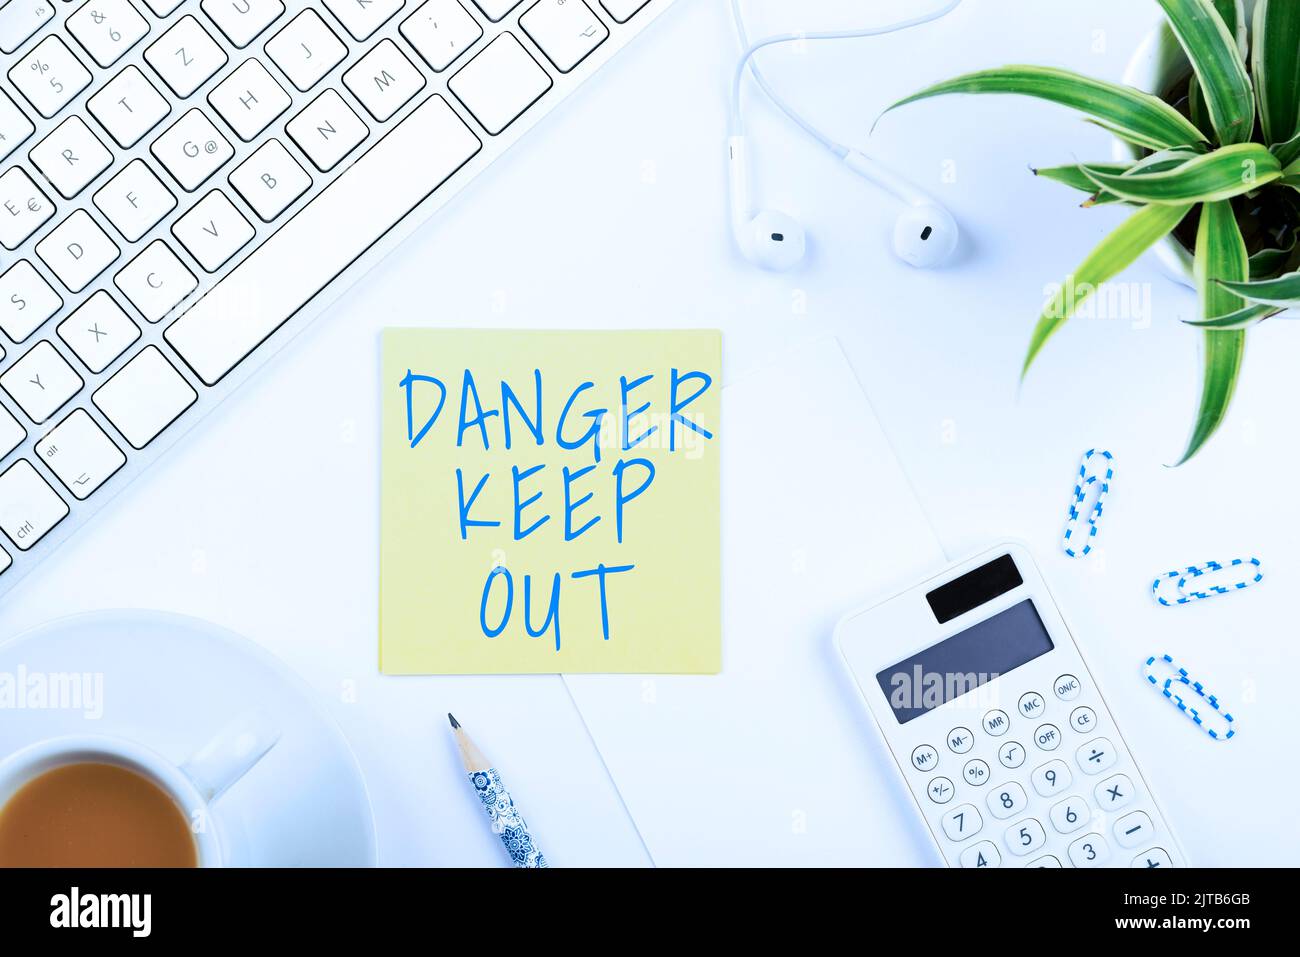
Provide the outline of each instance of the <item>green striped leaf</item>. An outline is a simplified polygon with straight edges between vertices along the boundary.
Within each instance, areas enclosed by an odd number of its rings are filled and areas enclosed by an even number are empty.
[[[1254,304],[1245,307],[1223,316],[1207,319],[1183,320],[1184,324],[1202,328],[1227,330],[1234,329],[1242,329],[1275,315],[1283,310],[1279,307],[1271,305]]]
[[[1271,279],[1252,281],[1235,281],[1222,278],[1217,284],[1232,294],[1250,302],[1285,307],[1300,306],[1300,270]]]
[[[1194,75],[1189,79],[1188,92],[1188,110],[1189,116],[1194,125],[1209,139],[1214,138],[1216,134],[1204,103],[1196,77]]]
[[[1119,175],[1127,177],[1172,170],[1200,154],[1195,150],[1183,147],[1151,153],[1131,165]],[[1131,201],[1105,190],[1100,190],[1093,182],[1094,195],[1082,204],[1085,208],[1095,206]],[[1088,174],[1083,170],[1083,174],[1086,179]],[[1088,169],[1097,168],[1089,164]]]
[[[1167,170],[1130,175],[1109,173],[1084,165],[1083,172],[1101,188],[1130,202],[1178,205],[1197,202],[1214,202],[1252,191],[1282,176],[1282,171],[1276,157],[1262,144],[1244,143],[1221,148],[1210,153],[1193,157]]]
[[[1253,22],[1252,77],[1255,87],[1262,130],[1266,142],[1271,145],[1290,142],[1300,131],[1300,11],[1300,4],[1292,0],[1257,0]],[[1295,156],[1281,161],[1285,167]]]
[[[1013,65],[968,74],[941,82],[894,103],[885,113],[904,105],[945,94],[1016,94],[1039,98],[1078,110],[1130,142],[1154,150],[1202,142],[1206,139],[1185,117],[1157,97],[1130,87],[1112,84],[1060,69],[1034,66]]]
[[[1090,194],[1097,193],[1098,186],[1084,173],[1080,164],[1069,164],[1055,167],[1037,168],[1030,167],[1034,174]],[[1118,175],[1129,169],[1133,163],[1101,163],[1093,164],[1092,168]]]
[[[1048,303],[1033,332],[1022,370],[1022,379],[1046,342],[1096,289],[1098,285],[1109,280],[1132,264],[1142,253],[1173,230],[1188,212],[1191,206],[1150,205],[1138,210],[1104,238]]]
[[[1247,55],[1249,44],[1249,35],[1247,29],[1244,7],[1238,0],[1213,0],[1213,5],[1235,40],[1240,54],[1244,61]]]
[[[1245,303],[1240,297],[1225,287],[1225,283],[1245,280],[1248,274],[1248,258],[1245,245],[1230,202],[1220,201],[1205,204],[1202,208],[1195,253],[1195,271],[1204,319],[1214,319],[1236,313]],[[1217,430],[1225,417],[1235,390],[1243,355],[1246,332],[1241,328],[1221,329],[1204,329],[1204,363],[1201,399],[1197,415],[1184,453],[1176,464],[1181,465],[1194,456]]]
[[[1236,38],[1229,30],[1211,0],[1158,0],[1176,37],[1192,64],[1204,102],[1220,143],[1227,145],[1249,141],[1253,131],[1255,110],[1254,93]]]
[[[1283,271],[1294,253],[1296,244],[1294,237],[1290,244],[1283,248],[1270,248],[1262,249],[1251,255],[1249,261],[1249,279],[1254,280],[1272,278]]]
[[[1281,164],[1285,168],[1300,160],[1300,132],[1283,143],[1274,144],[1270,148]]]

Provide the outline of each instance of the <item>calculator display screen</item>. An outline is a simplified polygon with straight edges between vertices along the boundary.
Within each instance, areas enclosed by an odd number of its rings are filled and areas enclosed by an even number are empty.
[[[1032,601],[1027,599],[878,673],[876,678],[899,723],[904,724],[1052,650],[1054,645]]]

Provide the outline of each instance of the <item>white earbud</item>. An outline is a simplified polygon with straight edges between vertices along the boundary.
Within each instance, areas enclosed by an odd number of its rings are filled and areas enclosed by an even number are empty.
[[[894,252],[904,261],[918,268],[930,268],[942,265],[950,259],[958,244],[959,230],[955,220],[943,206],[886,167],[858,151],[849,151],[843,160],[849,168],[899,199],[906,206],[895,222],[893,238]]]
[[[776,210],[766,209],[756,210],[751,207],[748,191],[748,171],[745,136],[736,135],[728,139],[729,202],[733,237],[737,247],[744,257],[762,268],[777,271],[789,269],[802,260],[805,252],[806,234],[801,224],[789,214]]]

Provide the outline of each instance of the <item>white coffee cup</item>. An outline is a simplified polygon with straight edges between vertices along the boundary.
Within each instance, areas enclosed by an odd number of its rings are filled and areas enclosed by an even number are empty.
[[[54,768],[81,763],[103,763],[122,767],[142,775],[167,793],[186,817],[196,848],[199,867],[220,867],[229,859],[229,849],[211,807],[230,787],[258,763],[278,742],[279,730],[264,713],[254,711],[244,715],[228,725],[179,765],[153,750],[123,738],[100,735],[84,735],[53,738],[19,750],[0,762],[0,810],[25,783]]]

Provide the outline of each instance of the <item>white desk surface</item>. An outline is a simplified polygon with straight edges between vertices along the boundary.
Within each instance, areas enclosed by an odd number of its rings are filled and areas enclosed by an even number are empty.
[[[1123,212],[1079,209],[1070,190],[1032,177],[1026,166],[1108,156],[1108,137],[1064,110],[1015,98],[952,98],[911,106],[867,130],[882,105],[944,75],[1009,62],[1048,62],[1115,79],[1157,11],[1122,0],[1073,5],[1021,0],[969,0],[947,20],[904,34],[771,54],[770,78],[840,138],[870,148],[943,198],[964,228],[963,259],[945,272],[920,272],[897,263],[887,248],[896,208],[750,97],[748,115],[762,200],[802,216],[813,239],[808,263],[790,275],[759,274],[729,248],[723,161],[725,104],[735,42],[723,0],[684,0],[441,215],[437,216],[5,601],[0,628],[6,635],[67,612],[147,606],[203,617],[240,631],[282,657],[321,693],[354,745],[372,792],[383,864],[501,865],[503,857],[457,767],[443,714],[454,710],[496,760],[554,864],[644,865],[649,859],[560,680],[554,676],[381,678],[377,673],[378,331],[387,324],[546,327],[721,326],[728,378],[779,354],[788,343],[830,333],[839,337],[945,548],[954,558],[1011,535],[1028,541],[1191,858],[1199,864],[1293,864],[1300,856],[1300,829],[1278,824],[1298,782],[1294,755],[1295,583],[1300,577],[1293,386],[1300,361],[1300,329],[1279,320],[1253,332],[1234,411],[1218,437],[1192,465],[1170,470],[1193,416],[1199,379],[1198,336],[1176,320],[1194,315],[1195,299],[1145,260],[1125,278],[1150,285],[1152,322],[1075,320],[1050,344],[1017,396],[1018,368],[1047,284],[1064,277]],[[1195,665],[1239,715],[1238,739],[1217,746],[1197,734],[1140,680],[1139,660],[1166,651]],[[1116,452],[1120,468],[1097,555],[1074,563],[1058,551],[1062,517],[1080,450],[1100,443]],[[1157,608],[1146,593],[1154,574],[1187,563],[1256,554],[1272,580],[1249,592],[1186,608]],[[850,3],[783,4],[750,0],[752,33],[854,25]],[[873,809],[882,828],[904,808]],[[899,0],[881,7],[881,20],[905,8]]]

